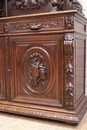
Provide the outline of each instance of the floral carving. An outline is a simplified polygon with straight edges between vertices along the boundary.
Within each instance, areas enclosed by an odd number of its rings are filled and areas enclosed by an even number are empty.
[[[32,53],[31,56],[30,54],[28,58],[27,65],[29,71],[27,71],[27,74],[29,78],[29,84],[31,84],[31,86],[36,87],[40,84],[40,83],[44,85],[47,78],[47,69],[45,59],[43,55],[37,52]]]

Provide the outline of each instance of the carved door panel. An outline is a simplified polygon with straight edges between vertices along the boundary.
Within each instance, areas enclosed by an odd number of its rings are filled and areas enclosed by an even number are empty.
[[[5,82],[5,63],[4,65],[5,60],[5,56],[4,43],[5,39],[4,38],[0,38],[0,99],[4,99],[2,100],[6,99],[6,95]]]
[[[12,101],[29,103],[46,105],[62,107],[63,105],[63,60],[63,47],[62,41],[63,39],[61,35],[59,36],[55,34],[56,35],[49,36],[51,35],[44,35],[34,36],[36,35],[30,36],[10,38],[10,52],[11,58],[10,56],[11,62],[10,60],[11,68],[11,99]]]

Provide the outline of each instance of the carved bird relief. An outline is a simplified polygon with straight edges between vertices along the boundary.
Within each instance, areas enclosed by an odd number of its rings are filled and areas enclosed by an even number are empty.
[[[36,85],[37,87],[40,82],[44,85],[45,83],[46,78],[47,80],[47,69],[44,62],[43,63],[43,58],[40,54],[36,53],[32,53],[34,54],[30,55],[27,65],[28,66],[27,73],[27,74],[29,78],[29,83],[36,87]]]

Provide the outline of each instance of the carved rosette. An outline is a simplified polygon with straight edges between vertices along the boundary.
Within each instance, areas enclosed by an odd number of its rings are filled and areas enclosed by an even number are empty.
[[[72,110],[74,106],[73,105],[74,99],[72,98],[74,98],[73,94],[74,96],[74,90],[73,79],[74,75],[73,77],[74,73],[73,60],[73,43],[74,35],[71,33],[67,33],[64,38],[65,39],[64,42],[64,46],[65,60],[65,108],[69,110]]]

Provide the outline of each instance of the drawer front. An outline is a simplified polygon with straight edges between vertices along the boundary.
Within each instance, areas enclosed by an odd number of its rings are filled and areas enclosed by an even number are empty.
[[[37,32],[52,31],[57,31],[64,30],[64,17],[54,18],[49,19],[47,16],[47,19],[45,18],[46,19],[42,18],[38,18],[34,20],[30,19],[32,20],[26,20],[18,21],[20,20],[16,21],[15,20],[11,22],[4,23],[5,33],[26,33],[24,32],[28,33],[32,33],[36,32],[37,34]]]

